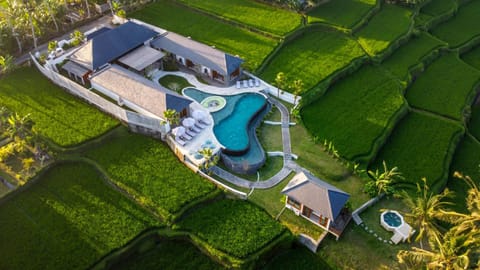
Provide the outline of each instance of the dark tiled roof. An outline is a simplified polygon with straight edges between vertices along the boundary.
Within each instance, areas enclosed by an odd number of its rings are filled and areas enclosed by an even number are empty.
[[[90,40],[99,35],[106,32],[111,30],[112,29],[107,27],[103,27],[93,32],[88,34],[85,36],[87,40]]]

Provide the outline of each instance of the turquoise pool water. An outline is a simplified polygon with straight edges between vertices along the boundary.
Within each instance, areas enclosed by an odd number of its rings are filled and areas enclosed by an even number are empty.
[[[216,112],[211,113],[214,120],[214,133],[217,139],[226,149],[226,153],[234,155],[240,155],[247,154],[250,147],[257,148],[257,144],[252,143],[249,134],[249,129],[254,127],[249,127],[251,119],[265,107],[267,102],[264,96],[254,93],[245,93],[243,94],[228,96],[223,96],[227,102],[226,106],[222,109]],[[199,102],[212,95],[193,88],[188,88],[184,90],[184,94]],[[257,149],[252,149],[250,155],[254,155],[258,152]]]
[[[399,217],[396,213],[390,212],[384,214],[383,218],[385,222],[386,223],[391,227],[398,227],[400,226],[402,221],[401,220],[400,215]]]

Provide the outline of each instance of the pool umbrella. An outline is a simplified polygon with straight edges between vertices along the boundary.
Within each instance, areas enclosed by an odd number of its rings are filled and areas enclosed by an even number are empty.
[[[205,112],[200,110],[196,110],[192,113],[192,117],[197,120],[203,120],[206,116]]]
[[[173,129],[172,128],[172,133],[175,137],[182,136],[185,132],[185,128],[180,126],[178,127],[177,127]]]
[[[187,128],[191,127],[195,124],[195,120],[193,118],[189,117],[187,118],[185,118],[182,122],[183,126],[187,127]]]

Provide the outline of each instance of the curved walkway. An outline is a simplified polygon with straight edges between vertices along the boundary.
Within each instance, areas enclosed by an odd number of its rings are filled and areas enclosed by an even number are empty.
[[[276,185],[282,181],[294,170],[302,169],[298,166],[292,161],[291,150],[291,145],[289,129],[290,122],[290,118],[288,110],[282,103],[277,100],[270,97],[267,99],[279,109],[281,114],[282,140],[283,149],[284,157],[283,168],[276,174],[269,179],[264,181],[259,181],[255,182],[247,180],[232,174],[216,166],[212,168],[212,172],[223,179],[237,186],[248,188],[252,188],[267,189],[272,187]]]

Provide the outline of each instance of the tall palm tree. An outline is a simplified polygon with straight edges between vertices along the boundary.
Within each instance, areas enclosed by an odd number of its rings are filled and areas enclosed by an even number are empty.
[[[49,17],[54,24],[57,33],[59,31],[59,27],[57,21],[56,16],[58,12],[59,4],[57,1],[53,0],[43,0],[41,4],[41,7],[46,11],[44,14]]]
[[[275,85],[277,88],[277,98],[279,97],[280,93],[280,89],[284,89],[287,83],[287,80],[285,74],[282,72],[278,72],[275,79]]]
[[[423,241],[427,240],[431,247],[440,242],[441,234],[446,230],[440,226],[439,221],[444,221],[448,222],[452,217],[449,213],[441,212],[453,203],[444,200],[454,195],[453,193],[447,189],[439,194],[435,194],[430,191],[425,178],[422,178],[422,186],[417,182],[417,196],[413,197],[404,190],[401,194],[406,205],[411,211],[403,213],[408,222],[418,229],[418,233],[415,241],[419,242],[422,249],[423,249]]]
[[[19,21],[20,12],[19,14],[20,9],[20,5],[14,0],[8,0],[4,2],[6,3],[5,7],[0,6],[0,10],[4,17],[7,25],[10,28],[12,35],[15,39],[17,43],[19,53],[23,52],[22,51],[22,44],[20,38],[23,34],[21,28],[20,19]]]
[[[298,79],[299,80],[294,80],[294,81],[291,87],[293,91],[294,97],[294,104],[296,104],[296,101],[298,97],[304,90],[304,85],[302,80]]]

